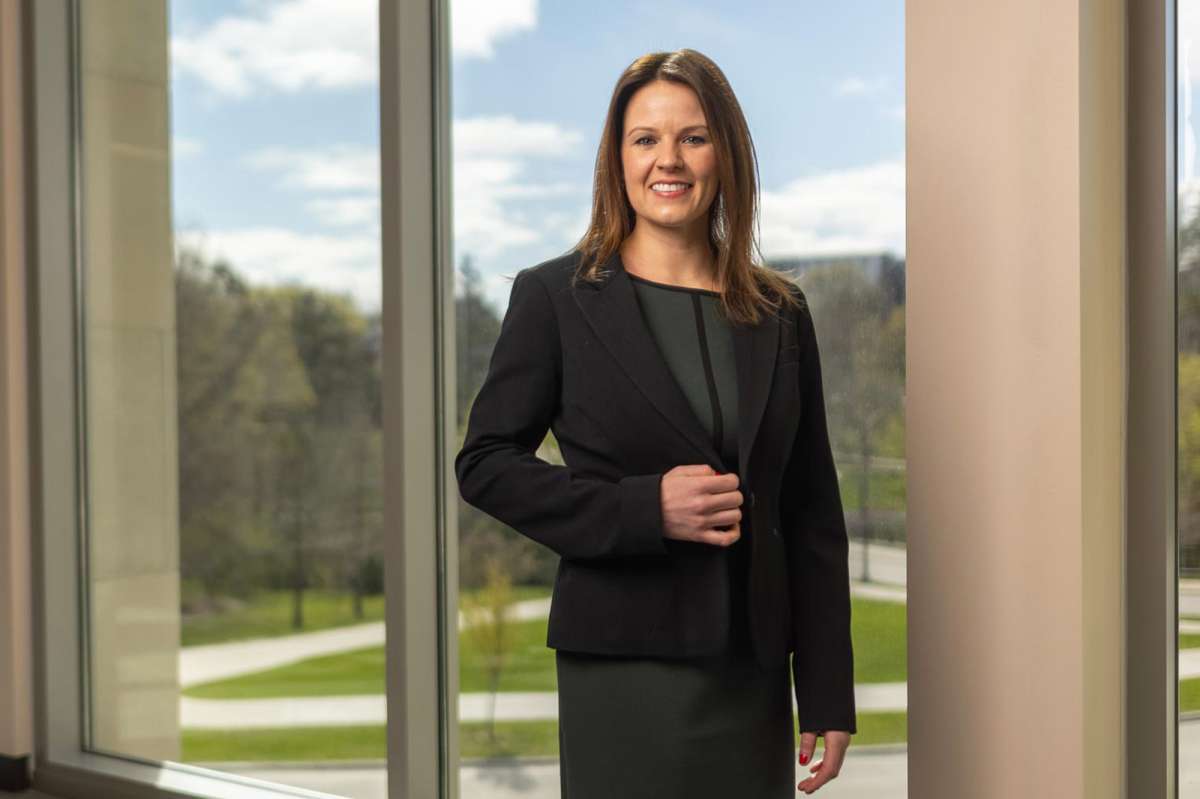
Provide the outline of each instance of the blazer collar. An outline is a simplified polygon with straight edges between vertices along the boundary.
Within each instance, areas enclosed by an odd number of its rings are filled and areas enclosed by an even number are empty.
[[[634,288],[617,250],[604,264],[608,276],[599,284],[573,293],[585,318],[599,339],[634,383],[667,422],[716,470],[724,471],[723,462],[706,429],[697,417],[666,363],[640,310]],[[747,474],[751,455],[772,382],[779,339],[779,322],[776,316],[766,313],[757,325],[733,325],[739,413],[738,426],[738,469],[742,476]]]

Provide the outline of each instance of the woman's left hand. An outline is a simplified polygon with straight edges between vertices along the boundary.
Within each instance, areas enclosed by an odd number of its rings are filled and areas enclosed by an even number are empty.
[[[838,775],[847,749],[849,745],[851,735],[848,731],[828,730],[821,733],[825,740],[822,760],[815,763],[809,769],[814,775],[806,778],[797,785],[798,789],[809,795],[821,786]],[[812,757],[818,735],[814,732],[802,732],[798,760],[801,765],[807,764]]]

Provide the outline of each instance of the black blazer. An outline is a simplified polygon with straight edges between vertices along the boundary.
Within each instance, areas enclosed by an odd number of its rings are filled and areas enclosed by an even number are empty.
[[[581,257],[575,251],[518,272],[485,379],[470,411],[464,443],[454,462],[462,499],[560,555],[549,615],[548,647],[594,653],[669,656],[713,655],[723,650],[730,630],[730,585],[723,546],[664,538],[659,488],[663,473],[680,464],[708,463],[718,472],[726,471],[719,453],[672,375],[640,313],[634,288],[617,252],[605,264],[611,275],[598,287],[569,281]],[[743,494],[741,530],[750,547],[749,605],[751,642],[760,663],[775,666],[790,654],[801,731],[856,730],[846,527],[826,425],[818,349],[808,310],[734,328],[739,404],[739,489]],[[535,456],[548,428],[554,430],[565,465],[553,465]]]

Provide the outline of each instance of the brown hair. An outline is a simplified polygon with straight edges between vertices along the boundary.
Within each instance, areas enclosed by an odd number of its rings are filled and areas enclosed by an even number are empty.
[[[709,244],[715,258],[715,281],[722,295],[722,308],[728,321],[757,324],[760,312],[773,312],[783,305],[801,305],[794,281],[760,263],[762,258],[754,228],[759,203],[757,157],[746,120],[725,75],[711,59],[695,50],[685,48],[670,52],[653,52],[637,58],[624,70],[613,90],[595,164],[591,219],[588,229],[573,249],[583,254],[573,280],[596,281],[604,276],[602,266],[632,231],[637,218],[624,188],[621,149],[625,111],[635,91],[654,80],[668,80],[690,87],[698,96],[717,155],[718,191],[709,208]]]

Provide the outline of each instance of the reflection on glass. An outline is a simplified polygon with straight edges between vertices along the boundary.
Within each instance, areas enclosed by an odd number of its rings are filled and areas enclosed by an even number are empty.
[[[377,152],[376,2],[177,2],[79,3],[82,249],[81,398],[84,404],[90,748],[109,753],[183,762],[351,796],[386,796],[381,519],[380,347]]]
[[[794,277],[810,299],[822,349],[826,402],[850,535],[859,730],[837,782],[900,798],[906,790],[906,720],[906,561],[905,552],[903,3],[893,3],[868,16],[833,7],[777,9],[764,19],[709,2],[690,6],[686,15],[644,4],[505,4],[479,24],[458,24],[471,13],[469,3],[452,0],[454,188],[453,242],[457,287],[457,452],[461,447],[469,408],[486,372],[515,272],[567,251],[587,228],[597,144],[612,84],[629,62],[641,53],[690,46],[714,58],[730,78],[750,124],[762,171],[762,250],[769,265]],[[460,594],[464,613],[460,638],[460,783],[465,797],[552,796],[559,791],[555,652],[546,647],[547,621],[558,556],[460,500],[458,505]],[[539,458],[563,463],[552,431],[537,450]],[[854,761],[855,754],[886,743],[870,760]]]

